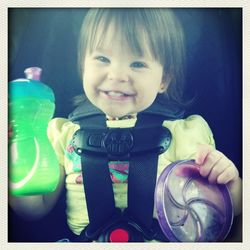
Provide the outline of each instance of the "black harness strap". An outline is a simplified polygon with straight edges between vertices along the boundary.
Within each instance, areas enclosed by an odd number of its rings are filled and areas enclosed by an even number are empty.
[[[89,221],[88,228],[84,231],[88,239],[96,239],[103,225],[113,217],[116,212],[112,183],[108,166],[108,158],[104,156],[106,155],[93,153],[92,150],[82,151],[88,146],[91,148],[99,147],[102,139],[102,132],[98,129],[106,127],[106,121],[104,116],[95,115],[91,115],[81,123],[81,129],[76,132],[73,138],[73,144],[78,145],[76,151],[81,157],[83,183],[88,213]],[[98,131],[98,133],[92,132],[86,134],[86,131]],[[85,145],[81,144],[85,142]]]
[[[131,160],[129,166],[128,189],[128,211],[130,216],[140,225],[145,229],[150,230],[152,225],[154,201],[154,190],[156,181],[158,154],[155,152],[152,153],[142,154],[138,156]]]
[[[158,148],[153,150],[150,150],[131,158],[129,166],[128,189],[128,210],[130,215],[141,225],[147,230],[151,229],[153,220],[154,198],[154,193],[156,182],[157,171],[158,165],[158,155],[163,152],[160,152]],[[158,115],[151,115],[139,114],[138,119],[136,124],[136,128],[139,129],[148,128],[151,133],[145,133],[140,139],[140,143],[145,145],[148,141],[151,145],[155,145],[159,144],[160,140],[163,139],[160,132],[162,128],[162,124],[165,117]],[[166,150],[170,143],[170,134],[168,139],[164,138],[166,144]],[[155,135],[152,131],[153,130],[159,131],[159,134]],[[149,144],[148,146],[149,150],[151,148]]]
[[[83,176],[83,180],[86,199],[89,219],[88,234],[89,236],[96,233],[102,226],[114,216],[115,212],[115,206],[113,190],[109,171],[108,167],[108,161],[104,161],[103,157],[96,155],[94,157],[86,154],[82,157],[82,162],[83,170],[82,168]]]

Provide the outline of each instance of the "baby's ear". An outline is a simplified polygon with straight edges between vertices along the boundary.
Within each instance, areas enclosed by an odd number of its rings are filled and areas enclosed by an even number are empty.
[[[172,79],[172,75],[169,73],[165,74],[164,74],[162,78],[162,81],[160,85],[159,93],[164,93],[167,89]]]

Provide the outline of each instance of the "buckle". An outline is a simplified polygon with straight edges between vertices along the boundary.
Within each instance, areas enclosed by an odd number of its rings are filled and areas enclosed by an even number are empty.
[[[142,233],[141,232],[137,230],[137,228],[125,221],[122,220],[115,223],[111,224],[103,230],[98,238],[97,242],[143,242],[145,241]]]
[[[116,160],[124,160],[128,159],[131,155],[144,154],[150,152],[155,152],[158,154],[165,152],[168,148],[171,142],[171,132],[167,128],[160,126],[156,127],[136,128],[105,128],[101,129],[89,128],[82,128],[76,131],[73,137],[72,143],[75,151],[77,154],[82,155],[83,153],[96,154],[106,156],[110,159],[114,158]]]

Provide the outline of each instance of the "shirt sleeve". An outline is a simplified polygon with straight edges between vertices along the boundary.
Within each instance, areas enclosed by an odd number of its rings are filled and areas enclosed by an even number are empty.
[[[171,144],[165,155],[171,163],[178,160],[193,159],[196,154],[198,145],[203,144],[212,145],[210,146],[215,147],[215,143],[212,132],[206,121],[202,117],[198,115],[192,115],[185,119],[178,120],[174,121],[164,121],[163,126],[167,127],[171,131],[172,137]]]
[[[64,166],[65,153],[65,149],[69,140],[71,140],[73,134],[78,128],[78,126],[74,124],[70,121],[68,119],[62,118],[54,118],[49,122],[47,132],[48,137],[53,147],[58,158],[60,164]]]

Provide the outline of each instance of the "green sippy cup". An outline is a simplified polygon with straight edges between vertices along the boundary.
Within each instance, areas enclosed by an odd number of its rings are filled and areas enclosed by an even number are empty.
[[[9,190],[11,194],[16,196],[45,194],[54,191],[58,185],[60,173],[59,164],[57,158],[47,135],[47,129],[48,123],[53,116],[55,108],[55,99],[52,89],[40,81],[41,69],[37,67],[32,67],[25,70],[26,78],[14,80],[9,83],[9,123],[12,130],[12,135],[9,141]]]

